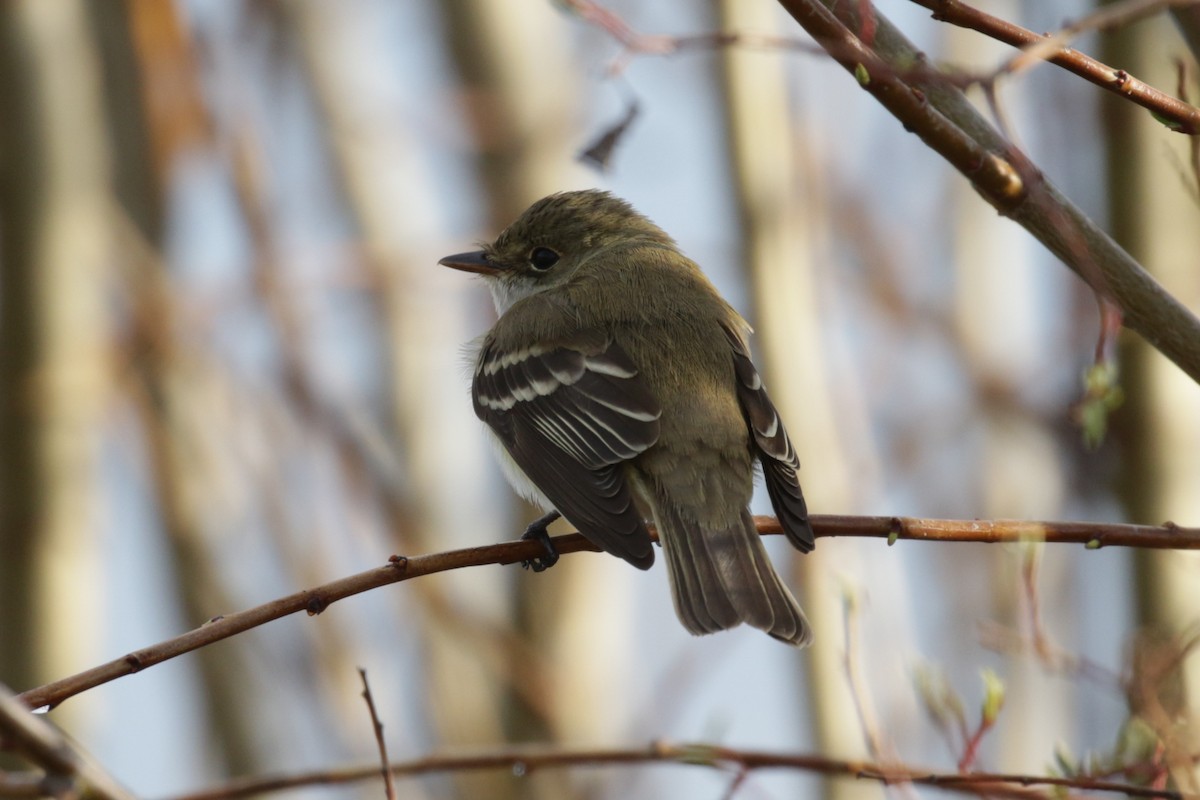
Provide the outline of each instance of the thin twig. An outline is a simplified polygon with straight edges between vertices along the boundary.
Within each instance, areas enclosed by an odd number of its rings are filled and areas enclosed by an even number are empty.
[[[915,767],[895,768],[865,761],[835,759],[817,755],[756,751],[704,744],[674,744],[656,741],[647,747],[620,749],[552,749],[541,747],[507,748],[469,755],[436,755],[392,766],[395,775],[410,777],[435,773],[498,770],[524,775],[543,769],[661,764],[712,768],[742,773],[757,769],[783,768],[876,781],[885,785],[903,782],[996,798],[1031,800],[1047,796],[1031,787],[1049,786],[1095,792],[1116,792],[1131,797],[1183,800],[1180,792],[1091,778],[1046,776],[1000,773],[946,773]],[[164,800],[225,800],[307,786],[357,783],[377,776],[378,765],[241,779],[212,789],[171,797]]]
[[[396,800],[397,796],[395,788],[394,775],[389,759],[383,731],[384,727],[378,715],[368,681],[366,670],[361,667],[357,667],[363,686],[362,696],[368,708],[379,753],[381,764],[380,768],[385,786],[385,795],[388,800]]]
[[[871,758],[891,765],[899,762],[899,758],[894,748],[883,734],[869,689],[861,673],[859,654],[860,639],[859,632],[860,606],[861,598],[852,586],[844,586],[843,591],[843,606],[844,640],[843,664],[848,685],[859,721]],[[911,783],[899,781],[896,785],[904,797],[917,800]]]
[[[1186,134],[1200,134],[1200,111],[1181,95],[1178,99],[1139,80],[1124,70],[1111,67],[1087,55],[1068,48],[1052,48],[1042,53],[1039,49],[1040,57],[1102,88],[1126,98],[1150,111],[1166,122],[1171,130]],[[1016,47],[1028,48],[1022,52],[1026,57],[1050,38],[975,8],[958,0],[909,0],[933,11],[933,19],[979,32],[989,37]],[[994,81],[997,76],[1008,73],[1013,67],[1011,60],[985,78],[971,79],[986,85]]]
[[[1004,69],[1008,72],[1015,73],[1045,59],[1063,48],[1073,39],[1086,32],[1110,30],[1128,25],[1147,16],[1155,14],[1172,7],[1195,5],[1199,0],[1126,0],[1103,6],[1074,23],[1069,24],[1013,57]]]
[[[993,652],[1009,654],[1031,653],[1044,668],[1053,673],[1087,681],[1115,693],[1125,691],[1125,683],[1122,677],[1111,670],[1091,660],[1062,648],[1049,641],[1040,646],[1020,632],[991,621],[984,621],[979,624],[979,640],[982,647]]]
[[[1123,310],[1125,323],[1195,380],[1200,383],[1200,319],[1161,285],[1053,185],[1029,159],[996,131],[961,92],[944,80],[909,82],[904,71],[926,57],[876,10],[874,48],[866,48],[851,32],[861,27],[855,4],[831,0],[779,0],[780,4],[885,108],[967,178],[975,189],[1002,214],[1021,224],[1090,286],[1113,300]]]
[[[393,556],[388,564],[288,595],[247,610],[213,618],[196,629],[131,653],[80,673],[21,693],[20,698],[30,708],[52,707],[87,690],[294,613],[320,614],[334,602],[372,589],[426,575],[470,567],[513,564],[532,559],[543,552],[539,542],[520,540],[413,557]],[[921,541],[1007,543],[1038,539],[1048,542],[1084,544],[1087,549],[1116,546],[1162,549],[1200,550],[1200,528],[1183,528],[1170,523],[1160,526],[1148,526],[1071,522],[973,521],[892,517],[816,516],[810,519],[817,537],[850,537]],[[599,550],[578,533],[552,537],[559,554]],[[783,532],[775,517],[758,516],[754,518],[760,534],[779,534]]]

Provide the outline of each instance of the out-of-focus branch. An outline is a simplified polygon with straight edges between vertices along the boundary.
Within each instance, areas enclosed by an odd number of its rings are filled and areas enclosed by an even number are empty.
[[[33,714],[6,686],[0,685],[0,741],[22,753],[29,761],[45,771],[45,775],[37,785],[41,791],[59,797],[81,796],[101,800],[133,800],[134,796],[46,720]],[[29,785],[29,776],[24,776],[13,789],[20,789]]]
[[[1171,14],[1175,22],[1195,59],[1200,60],[1200,5],[1172,8]]]
[[[365,669],[359,666],[358,670],[363,686],[362,696],[367,706],[380,756],[381,771],[385,786],[385,797],[389,800],[396,800],[397,796],[394,783],[394,774],[392,770],[383,731],[384,727],[378,715]]]
[[[1000,773],[947,773],[911,766],[887,766],[867,761],[834,759],[816,755],[755,751],[703,744],[673,744],[659,741],[642,748],[612,749],[580,749],[510,748],[469,755],[432,756],[392,766],[393,774],[408,777],[436,773],[487,770],[505,770],[526,775],[536,770],[607,766],[632,766],[648,764],[673,764],[743,773],[757,769],[791,769],[829,775],[844,775],[888,785],[908,783],[989,797],[1028,800],[1049,796],[1029,786],[1048,786],[1096,792],[1115,792],[1131,797],[1183,800],[1180,792],[1091,778],[1043,776]],[[378,777],[378,764],[366,766],[238,780],[214,789],[172,797],[167,800],[226,800],[306,786],[358,783]]]
[[[1041,58],[1118,95],[1125,97],[1150,111],[1166,122],[1170,130],[1191,135],[1200,133],[1200,109],[1139,80],[1124,70],[1111,67],[1089,56],[1059,44],[1037,54]],[[933,11],[933,19],[976,31],[999,41],[1021,48],[1046,47],[1055,40],[994,16],[957,0],[909,0]],[[1022,66],[1015,60],[1007,63],[997,74],[1007,74]],[[1035,51],[1027,48],[1018,58],[1029,58]]]
[[[872,18],[870,48],[852,32],[863,29],[864,21],[857,14],[858,4],[820,0],[780,0],[781,5],[871,94],[910,130],[957,168],[995,209],[1022,225],[1098,293],[1120,306],[1126,324],[1171,360],[1195,381],[1200,383],[1200,319],[1164,289],[1143,268],[1053,186],[1027,158],[988,123],[949,80],[915,79],[906,71],[925,57],[889,21],[868,5]]]
[[[529,560],[543,553],[540,542],[519,540],[414,557],[393,556],[388,564],[309,589],[303,590],[247,610],[211,619],[201,627],[80,673],[22,693],[19,698],[30,708],[51,707],[87,690],[288,615],[302,611],[315,616],[336,601],[386,585],[449,570],[487,565],[507,565]],[[1200,528],[1185,528],[1169,523],[1159,526],[1066,522],[947,520],[896,517],[814,516],[811,521],[817,537],[835,536],[885,538],[890,543],[899,540],[955,542],[1006,543],[1036,540],[1054,543],[1084,544],[1089,550],[1110,546],[1169,549],[1200,549]],[[578,533],[552,537],[559,554],[599,550]],[[755,516],[756,526],[761,534],[779,534],[783,531],[775,517]]]

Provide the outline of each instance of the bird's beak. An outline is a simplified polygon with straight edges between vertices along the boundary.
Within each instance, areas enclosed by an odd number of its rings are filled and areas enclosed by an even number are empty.
[[[438,264],[444,266],[468,272],[478,273],[487,276],[493,276],[502,271],[498,266],[489,261],[484,251],[473,251],[450,255],[439,260]]]

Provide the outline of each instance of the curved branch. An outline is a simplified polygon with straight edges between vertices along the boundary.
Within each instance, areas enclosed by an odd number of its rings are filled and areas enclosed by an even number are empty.
[[[286,596],[241,612],[215,617],[196,629],[77,674],[21,693],[19,697],[30,708],[52,707],[87,690],[288,615],[303,611],[311,615],[319,614],[336,601],[386,585],[449,570],[488,565],[506,565],[530,560],[544,553],[537,541],[513,541],[414,557],[392,556],[388,564]],[[1183,528],[1170,523],[1158,526],[1063,522],[951,520],[894,517],[814,516],[811,521],[817,537],[863,537],[918,541],[1003,543],[1033,540],[1049,542],[1083,544],[1089,549],[1111,546],[1168,549],[1200,549],[1200,528]],[[552,538],[559,554],[587,551],[598,552],[597,548],[577,533]],[[774,517],[759,516],[754,518],[760,534],[780,534],[782,529]]]
[[[911,783],[942,789],[1019,800],[1047,797],[1029,786],[1050,786],[1098,792],[1113,792],[1135,797],[1183,800],[1180,792],[1085,777],[1061,777],[992,773],[946,773],[909,766],[829,758],[817,755],[766,752],[705,744],[676,744],[656,742],[642,748],[568,750],[526,747],[508,748],[470,755],[432,756],[392,766],[394,776],[415,776],[434,773],[501,769],[524,776],[535,770],[598,766],[627,766],[647,764],[673,764],[713,768],[739,773],[768,768],[787,768],[829,775],[851,776],[884,784]],[[378,764],[369,766],[243,779],[209,790],[172,797],[166,800],[231,800],[252,795],[306,786],[359,783],[379,776]]]

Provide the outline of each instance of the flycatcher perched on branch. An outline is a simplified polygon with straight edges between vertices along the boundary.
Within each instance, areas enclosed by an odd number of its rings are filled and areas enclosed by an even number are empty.
[[[803,647],[813,636],[804,614],[771,565],[747,507],[753,491],[754,461],[759,460],[774,509],[791,544],[807,553],[815,542],[797,476],[799,461],[748,352],[749,327],[665,232],[622,200],[599,190],[560,193],[539,200],[483,250],[447,256],[439,264],[485,276],[500,317],[480,343],[472,388],[475,411],[499,441],[506,475],[519,493],[550,512],[525,533],[543,543],[547,555],[527,564],[540,572],[558,559],[544,528],[561,514],[595,545],[645,570],[655,558],[643,515],[652,515],[664,550],[677,614],[690,633],[705,634],[748,623],[783,641]]]

